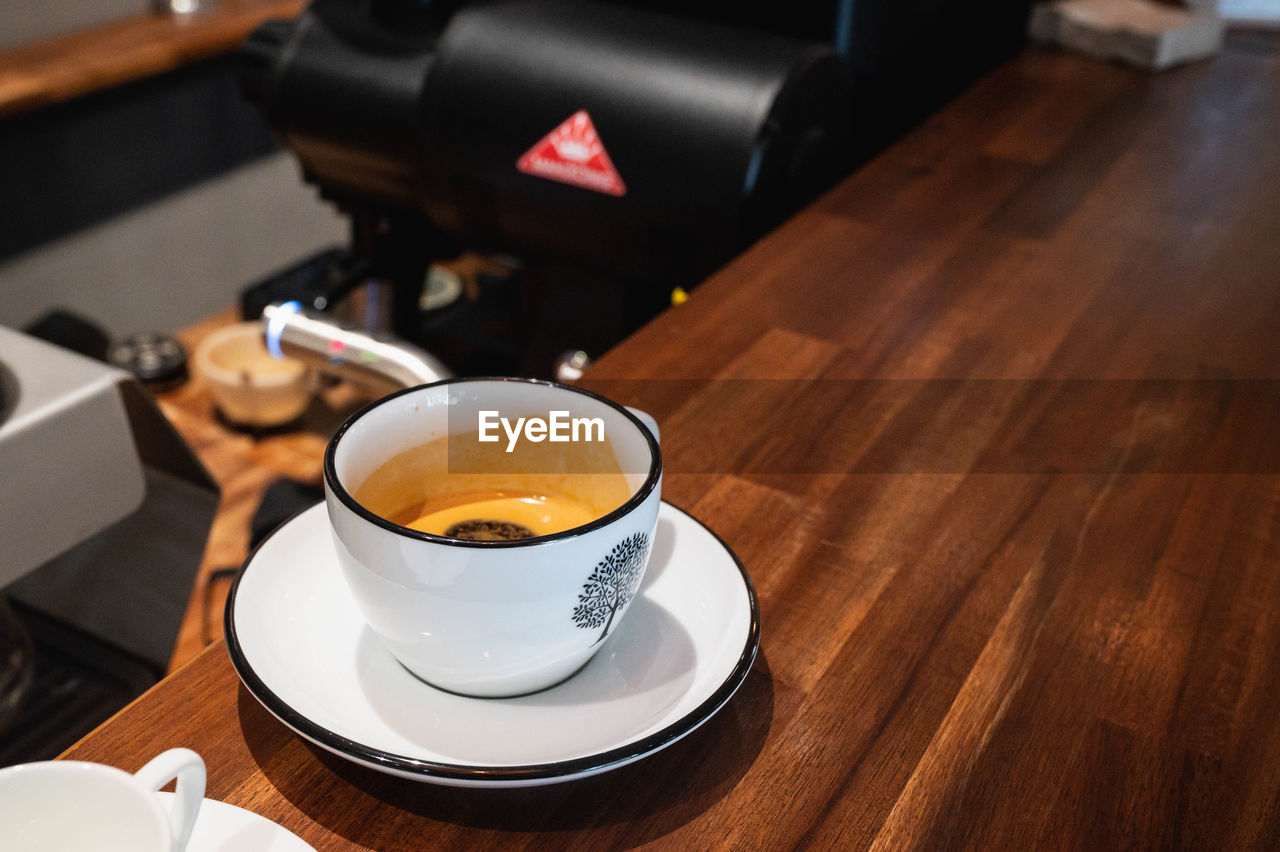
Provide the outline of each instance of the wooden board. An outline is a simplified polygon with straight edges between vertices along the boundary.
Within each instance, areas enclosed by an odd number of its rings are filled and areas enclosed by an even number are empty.
[[[188,63],[227,52],[237,47],[251,31],[268,18],[294,18],[306,5],[305,0],[216,0],[208,10],[187,17],[156,13],[132,17],[98,27],[0,52],[0,118],[41,106],[61,102],[93,92],[170,71]]]

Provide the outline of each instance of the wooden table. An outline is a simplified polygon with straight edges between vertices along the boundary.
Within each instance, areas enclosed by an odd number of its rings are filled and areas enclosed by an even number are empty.
[[[648,408],[662,421],[669,499],[706,521],[737,551],[754,579],[763,611],[762,654],[740,693],[705,727],[659,755],[593,780],[523,791],[464,791],[414,784],[367,771],[303,744],[241,689],[219,642],[66,754],[134,769],[163,746],[190,745],[209,762],[209,794],[274,818],[320,849],[411,849],[485,846],[735,848],[1280,847],[1280,136],[1280,71],[1274,38],[1235,37],[1217,60],[1155,76],[1064,55],[1031,52],[1009,63],[600,361],[586,384]]]

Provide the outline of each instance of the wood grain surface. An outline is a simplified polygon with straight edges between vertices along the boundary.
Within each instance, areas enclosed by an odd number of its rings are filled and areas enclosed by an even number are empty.
[[[456,848],[912,848],[1280,848],[1280,465],[1276,451],[1280,396],[1280,69],[1274,37],[1235,37],[1216,60],[1155,76],[1059,54],[1030,52],[1010,62],[594,365],[586,384],[658,415],[667,463],[665,495],[709,524],[736,550],[755,581],[762,606],[762,654],[741,692],[707,725],[661,754],[596,779],[525,791],[457,791],[391,779],[334,758],[294,737],[241,688],[219,642],[67,753],[133,770],[164,746],[196,748],[210,765],[209,794],[274,818],[322,850]]]
[[[182,65],[233,50],[259,23],[272,18],[294,18],[306,4],[306,0],[215,0],[208,9],[189,16],[156,13],[144,14],[0,52],[0,118],[29,109],[55,103],[178,68]]]

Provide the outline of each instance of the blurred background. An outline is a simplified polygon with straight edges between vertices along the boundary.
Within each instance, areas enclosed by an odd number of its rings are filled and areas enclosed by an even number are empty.
[[[319,498],[319,460],[327,438],[345,415],[389,387],[357,381],[387,377],[386,363],[423,367],[392,376],[392,386],[452,373],[574,377],[590,362],[1022,44],[1029,0],[800,0],[600,2],[593,0],[313,0],[56,0],[0,5],[0,503],[0,766],[54,755],[218,637],[228,584],[251,547],[279,523]],[[309,365],[270,359],[257,321],[275,303],[366,337],[306,337],[313,363],[350,381],[319,380]]]
[[[302,4],[227,2],[186,19],[153,10],[149,0],[60,0],[47,4],[5,4],[0,16],[0,148],[5,226],[0,233],[0,324],[21,328],[56,307],[69,308],[121,336],[137,330],[176,329],[232,302],[241,287],[268,271],[343,237],[341,219],[300,182],[296,166],[275,145],[264,122],[241,97],[233,80],[233,52],[248,27],[243,15],[296,12]],[[211,33],[189,54],[179,50],[198,28],[224,28],[223,19],[235,25],[225,32]]]
[[[239,301],[245,291],[329,248],[360,253],[351,210],[371,200],[382,214],[395,205],[386,195],[338,192],[344,175],[323,172],[297,129],[328,144],[358,148],[372,139],[333,130],[379,117],[336,105],[331,116],[299,116],[294,102],[323,113],[325,89],[258,92],[256,107],[243,93],[244,73],[281,74],[268,54],[290,37],[287,29],[266,33],[249,52],[240,48],[265,22],[296,19],[308,6],[299,0],[53,0],[47,3],[9,3],[0,10],[0,192],[4,213],[0,237],[0,324],[22,329],[61,308],[98,325],[113,339],[138,331],[171,332]],[[933,0],[653,1],[574,4],[543,28],[564,46],[577,38],[608,45],[614,16],[626,28],[629,14],[655,15],[675,28],[706,25],[751,68],[752,35],[827,47],[841,62],[843,125],[793,197],[777,202],[702,257],[662,264],[585,262],[574,245],[548,247],[503,225],[420,204],[425,220],[396,228],[448,233],[447,219],[471,218],[422,251],[428,267],[472,250],[500,257],[499,267],[462,263],[466,300],[485,301],[475,276],[506,279],[536,262],[540,304],[529,305],[527,282],[494,287],[495,301],[542,319],[542,330],[517,323],[490,304],[487,318],[435,316],[397,331],[443,347],[455,367],[547,374],[554,354],[565,347],[599,352],[668,303],[674,288],[689,288],[780,217],[898,136],[1024,42],[1031,0],[981,0],[963,4]],[[444,0],[337,0],[317,3],[308,15],[347,50],[314,53],[316,63],[351,68],[367,57],[431,55],[459,12],[485,5]],[[1219,10],[1227,18],[1265,25],[1280,17],[1280,0],[1223,0]],[[681,241],[707,241],[706,234],[649,231],[650,255],[678,255]],[[632,207],[633,219],[671,215],[669,197]],[[576,82],[531,55],[520,58],[547,69],[546,87]],[[520,204],[530,199],[485,186],[486,202]],[[658,57],[633,45],[611,45],[634,54],[633,71]],[[710,85],[733,70],[732,62],[704,68]],[[469,348],[449,339],[451,323],[469,340],[496,338]],[[359,75],[333,76],[334,92],[356,85]],[[595,31],[575,31],[572,21],[594,16]],[[435,150],[440,168],[467,171]],[[476,25],[498,34],[501,14]],[[449,193],[478,190],[456,180]],[[636,85],[662,85],[641,74]],[[439,181],[423,193],[445,194]],[[574,211],[549,204],[561,217]],[[733,123],[706,125],[717,133]],[[667,60],[682,48],[672,41]],[[519,149],[535,140],[512,140]]]
[[[755,240],[1020,49],[1032,30],[1041,40],[1152,70],[1204,58],[1222,45],[1222,19],[1271,28],[1280,17],[1280,0],[1196,0],[1182,5],[1142,0],[682,0],[312,0],[55,0],[0,5],[0,487],[0,766],[54,754],[218,637],[227,585],[252,545],[319,495],[319,459],[330,434],[347,414],[388,387],[314,376],[315,364],[348,380],[389,377],[382,364],[411,364],[390,386],[452,373],[556,377],[570,382],[596,357],[686,294]],[[284,367],[263,348],[261,319],[286,305],[282,318],[345,324],[344,337],[303,336],[311,361]],[[858,286],[833,275],[831,288]]]
[[[150,0],[57,0],[43,4],[5,4],[0,22],[0,183],[5,212],[0,241],[0,324],[21,329],[60,307],[99,325],[113,338],[140,331],[170,332],[236,302],[245,289],[325,248],[350,243],[350,220],[303,180],[297,157],[282,149],[263,113],[244,97],[237,77],[246,60],[238,48],[264,21],[295,18],[307,5],[293,0],[177,0],[173,8]],[[836,169],[821,175],[822,184],[879,149],[1023,42],[1028,0],[987,0],[971,3],[830,0],[606,4],[722,28],[728,32],[765,34],[826,46],[841,57],[848,80],[847,116],[851,127]],[[617,293],[603,313],[598,290],[620,287],[599,263],[565,281],[555,309],[558,315],[577,310],[610,317],[607,335],[585,334],[596,351],[662,306],[674,286],[688,287],[717,264],[715,258],[674,273],[636,306]],[[421,45],[432,45],[462,2],[345,0],[316,6],[344,6],[368,22],[416,20]],[[568,338],[541,347],[579,346]]]

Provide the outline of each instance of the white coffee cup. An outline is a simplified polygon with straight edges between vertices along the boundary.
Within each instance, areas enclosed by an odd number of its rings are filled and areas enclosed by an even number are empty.
[[[27,852],[179,852],[186,847],[203,798],[206,780],[204,763],[196,752],[176,747],[157,756],[134,774],[103,764],[72,761],[55,761],[24,764],[0,770],[0,847]],[[156,792],[174,778],[178,781],[171,811],[167,812]]]
[[[382,399],[354,415],[335,433],[325,457],[326,500],[338,559],[355,602],[375,635],[406,668],[433,686],[472,697],[516,696],[552,686],[580,670],[622,619],[646,569],[660,506],[662,467],[655,422],[649,416],[580,389],[543,381],[520,379],[456,379],[406,390]],[[600,418],[631,495],[623,505],[585,525],[556,534],[505,541],[475,541],[447,538],[399,526],[358,503],[353,495],[376,468],[403,451],[476,425],[458,411],[497,410],[510,419],[567,410],[573,417]],[[609,594],[592,598],[607,583]]]

